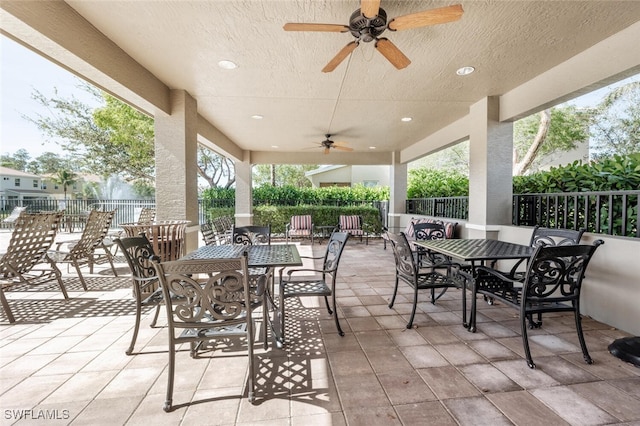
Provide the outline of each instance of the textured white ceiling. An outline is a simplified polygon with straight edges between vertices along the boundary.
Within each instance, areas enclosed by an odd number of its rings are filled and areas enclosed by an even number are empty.
[[[321,141],[325,133],[336,134],[335,140],[346,141],[356,152],[367,152],[372,145],[381,151],[394,151],[411,145],[468,113],[469,106],[484,97],[503,94],[615,33],[640,20],[640,1],[461,1],[465,15],[457,22],[403,31],[383,33],[413,61],[407,69],[397,70],[369,44],[362,44],[332,73],[324,74],[319,70],[345,45],[354,38],[348,33],[285,32],[281,27],[287,22],[348,24],[349,15],[360,6],[358,0],[340,1],[288,0],[284,1],[91,1],[69,0],[69,5],[128,54],[171,88],[187,90],[197,101],[199,113],[245,151],[270,151],[275,144],[279,151],[302,151]],[[440,1],[382,1],[382,6],[391,17],[457,3]],[[473,65],[477,72],[461,78],[455,74],[456,68]],[[235,61],[239,67],[234,70],[223,70],[216,64],[223,59]],[[414,117],[410,124],[399,121],[404,116]],[[263,121],[250,119],[253,114],[264,115]]]

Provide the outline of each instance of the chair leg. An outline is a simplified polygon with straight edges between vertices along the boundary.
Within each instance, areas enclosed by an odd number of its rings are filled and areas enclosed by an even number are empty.
[[[390,307],[388,308],[393,308],[393,307],[397,293],[399,281],[398,276],[396,275],[394,291],[390,302],[388,306]]]
[[[163,409],[166,413],[172,411],[172,398],[174,382],[175,366],[175,346],[172,344],[170,344],[169,351],[168,377],[166,398],[164,404]]]
[[[134,328],[132,336],[132,339],[129,348],[125,351],[126,355],[131,355],[133,352],[139,329],[141,318],[141,304],[139,300],[137,300],[136,303],[136,315]]]
[[[15,318],[13,315],[10,307],[4,293],[4,291],[0,286],[0,298],[2,306],[9,321],[9,323],[13,323],[15,322]]]
[[[411,316],[409,321],[406,327],[407,329],[411,329],[415,315],[417,307],[418,292],[418,288],[414,288],[414,298]]]
[[[156,325],[160,310],[161,310],[161,306],[159,305],[156,306],[156,311],[154,315],[154,317],[150,325],[151,328],[154,328]]]
[[[329,303],[328,298],[327,296],[324,297],[325,301],[325,302],[328,312],[330,315],[333,314],[334,311],[333,311]],[[334,309],[335,311],[335,300],[334,302]]]
[[[587,364],[593,364],[593,361],[588,352],[585,339],[584,338],[583,331],[581,323],[581,316],[579,312],[579,307],[575,305],[574,315],[575,313],[576,331],[577,331],[580,344],[583,354],[583,358]]]
[[[248,362],[248,401],[252,404],[255,400],[255,391],[254,368],[254,361],[253,346],[254,338],[253,321],[251,320],[247,322],[247,330]]]
[[[336,326],[338,333],[341,337],[345,334],[342,329],[339,322],[337,306],[336,305],[336,294],[334,290],[332,294],[333,314]]]
[[[74,260],[74,265],[76,269],[78,277],[81,283],[84,290],[88,292],[88,288],[85,281],[83,276],[81,272],[80,266],[77,262],[77,260]]]
[[[532,359],[530,348],[528,340],[527,327],[526,322],[527,324],[526,317],[530,315],[526,315],[523,311],[520,316],[521,328],[523,343],[526,359],[527,364],[531,369],[535,369],[536,367]]]

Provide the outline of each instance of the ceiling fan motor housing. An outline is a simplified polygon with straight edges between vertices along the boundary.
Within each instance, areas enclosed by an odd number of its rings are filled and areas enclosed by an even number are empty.
[[[371,19],[367,18],[362,14],[360,9],[357,9],[351,16],[349,22],[349,29],[353,36],[360,41],[366,42],[370,42],[374,40],[385,31],[387,22],[387,16],[385,11],[381,8],[380,8],[377,16]]]

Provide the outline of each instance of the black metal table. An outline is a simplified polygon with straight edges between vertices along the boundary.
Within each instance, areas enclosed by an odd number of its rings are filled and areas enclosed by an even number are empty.
[[[205,246],[201,247],[181,258],[185,260],[202,259],[236,258],[241,257],[246,249],[248,256],[248,266],[253,268],[302,266],[302,261],[295,245],[278,245],[233,245]]]
[[[203,246],[181,258],[186,260],[201,259],[228,258],[236,258],[242,256],[244,251],[247,251],[248,257],[248,266],[251,268],[265,268],[302,266],[303,264],[298,251],[296,245],[286,245],[279,244],[275,245],[235,245]],[[265,294],[263,310],[274,311],[275,303],[273,295],[274,293],[274,284],[273,280],[267,287]],[[281,341],[280,337],[282,333],[278,325],[279,321],[273,321],[270,315],[266,315],[265,319],[272,331],[275,342],[279,346]]]
[[[475,267],[479,264],[484,264],[489,261],[528,259],[533,253],[534,249],[530,246],[489,239],[445,239],[443,240],[419,240],[414,242],[414,244],[435,252],[470,263],[474,287],[476,283],[475,279],[476,275]],[[469,324],[465,324],[470,332],[475,332],[475,323],[476,299],[472,297],[471,306],[471,311]],[[466,317],[466,297],[463,297],[463,322]],[[462,291],[466,291],[466,287]]]

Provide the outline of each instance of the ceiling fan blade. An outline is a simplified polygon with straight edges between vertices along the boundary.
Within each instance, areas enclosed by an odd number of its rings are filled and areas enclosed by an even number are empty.
[[[353,148],[337,145],[336,146],[334,143],[333,148],[336,149],[344,151],[353,151]]]
[[[361,0],[361,12],[365,17],[370,19],[375,17],[378,15],[380,4],[380,0]]]
[[[349,27],[344,25],[336,24],[325,24],[303,23],[287,23],[282,27],[286,31],[305,31],[328,32],[345,32],[349,31]]]
[[[461,18],[463,11],[462,6],[459,4],[451,6],[423,11],[398,17],[390,21],[387,26],[391,31],[403,30],[456,21]]]
[[[378,51],[398,69],[402,69],[407,67],[411,62],[392,42],[385,38],[377,39],[375,46]]]
[[[333,71],[337,66],[358,46],[358,42],[352,41],[343,48],[321,71],[325,73]]]

